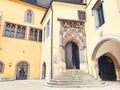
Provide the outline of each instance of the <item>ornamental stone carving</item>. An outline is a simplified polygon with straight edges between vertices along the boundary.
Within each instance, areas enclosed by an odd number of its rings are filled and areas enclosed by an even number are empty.
[[[84,27],[84,22],[75,20],[70,20],[62,19],[58,19],[59,22],[60,20],[60,26],[61,24],[60,28],[61,26],[60,31],[61,43],[61,47],[63,45],[64,47],[67,41],[68,40],[73,39],[77,39],[80,43],[80,49],[83,49],[86,45],[85,36],[86,38]]]

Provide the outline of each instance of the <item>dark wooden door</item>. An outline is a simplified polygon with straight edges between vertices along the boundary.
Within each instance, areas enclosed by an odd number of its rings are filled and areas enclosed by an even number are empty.
[[[80,67],[79,63],[80,65],[79,58],[79,51],[78,46],[74,43],[72,43],[72,58],[73,66],[75,69],[79,69],[80,68],[79,65]]]
[[[71,42],[69,42],[66,46],[65,50],[66,64],[66,68],[69,69],[79,69],[80,65],[79,56],[79,51],[78,47],[75,43]]]
[[[99,75],[102,80],[116,80],[116,76],[115,67],[113,62],[112,59],[107,56],[101,56],[99,59],[98,63],[99,67]]]
[[[69,69],[73,69],[72,56],[72,43],[68,43],[66,46],[65,51],[66,63],[66,68]]]

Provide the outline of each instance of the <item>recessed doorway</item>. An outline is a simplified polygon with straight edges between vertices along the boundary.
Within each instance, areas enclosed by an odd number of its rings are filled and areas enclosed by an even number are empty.
[[[115,81],[116,79],[116,75],[114,63],[112,59],[110,57],[106,56],[102,56],[98,59],[99,71],[99,75],[102,80],[104,80]]]
[[[17,64],[17,69],[16,76],[16,80],[23,80],[27,79],[28,73],[28,64],[25,62],[21,62]]]
[[[77,45],[73,42],[70,42],[66,44],[65,48],[65,52],[66,64],[66,69],[80,69],[80,65],[79,54],[79,49]]]

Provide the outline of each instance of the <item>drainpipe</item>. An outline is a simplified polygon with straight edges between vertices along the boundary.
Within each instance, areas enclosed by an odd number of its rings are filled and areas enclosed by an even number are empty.
[[[84,3],[85,4],[87,5],[87,0],[85,0]]]
[[[119,3],[120,1],[118,0],[117,0],[117,4],[119,12],[120,14],[120,7]]]
[[[53,62],[52,64],[53,60],[53,12],[52,3],[50,7],[50,8],[52,12],[51,21],[51,81],[53,78],[53,69],[52,71],[53,67],[52,69]]]

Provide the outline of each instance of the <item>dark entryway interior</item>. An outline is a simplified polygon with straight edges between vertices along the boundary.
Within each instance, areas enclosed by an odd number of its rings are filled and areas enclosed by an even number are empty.
[[[17,80],[23,80],[27,79],[28,69],[28,64],[25,62],[20,62],[17,66],[16,81]]]
[[[65,48],[65,52],[66,64],[66,68],[69,69],[80,69],[80,65],[79,56],[79,50],[78,46],[74,43],[73,42],[69,42],[66,46]]]
[[[99,71],[99,75],[102,80],[116,81],[114,80],[116,80],[116,76],[115,67],[113,62],[111,58],[107,56],[102,56],[98,59]]]
[[[45,79],[46,77],[46,63],[44,61],[42,69],[42,79]]]

